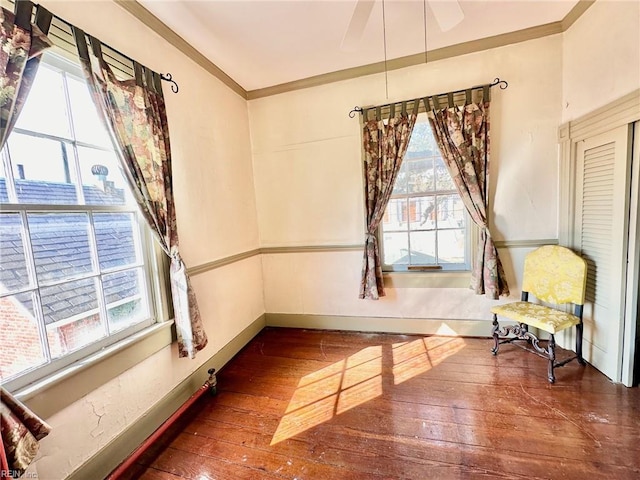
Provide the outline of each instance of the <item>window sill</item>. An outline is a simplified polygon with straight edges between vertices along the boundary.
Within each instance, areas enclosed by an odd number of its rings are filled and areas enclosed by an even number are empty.
[[[468,288],[471,280],[471,271],[440,271],[410,272],[385,272],[383,275],[385,288]]]
[[[172,330],[173,320],[155,324],[119,342],[89,356],[59,371],[45,379],[13,392],[17,399],[23,402],[33,411],[45,419],[66,407],[166,346],[172,343]]]

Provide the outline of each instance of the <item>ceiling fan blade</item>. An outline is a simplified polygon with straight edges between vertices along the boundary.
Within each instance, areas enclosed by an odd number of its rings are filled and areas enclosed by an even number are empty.
[[[451,29],[460,23],[464,19],[464,14],[457,0],[437,0],[433,1],[427,1],[442,32],[445,32]]]
[[[374,0],[356,0],[356,2],[350,22],[343,38],[340,49],[347,51],[355,51],[360,41],[374,5]]]

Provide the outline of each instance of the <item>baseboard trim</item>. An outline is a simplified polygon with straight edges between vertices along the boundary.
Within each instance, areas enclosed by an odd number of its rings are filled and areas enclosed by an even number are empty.
[[[449,336],[482,337],[489,337],[491,332],[491,321],[482,319],[470,319],[466,320],[448,319],[376,317],[345,316],[272,313],[266,313],[266,326],[276,327],[339,330],[409,334],[435,334]]]
[[[66,480],[79,480],[105,478],[128,456],[202,386],[208,377],[207,369],[214,367],[218,371],[266,326],[266,315],[263,314],[253,322],[207,361],[160,400],[139,418],[70,475]]]

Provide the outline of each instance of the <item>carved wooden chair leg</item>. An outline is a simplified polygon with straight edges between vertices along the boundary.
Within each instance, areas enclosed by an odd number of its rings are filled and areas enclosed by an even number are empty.
[[[497,355],[499,348],[499,334],[498,336],[499,325],[496,314],[493,314],[492,330],[492,334],[494,339],[494,346],[491,351],[493,355]]]
[[[587,364],[583,358],[582,352],[583,330],[583,325],[584,324],[580,323],[576,325],[576,354],[577,360],[582,366]]]
[[[549,362],[548,365],[548,379],[550,383],[554,383],[555,381],[554,369],[555,359],[555,339],[553,334],[550,334],[550,336],[547,349],[548,349]]]

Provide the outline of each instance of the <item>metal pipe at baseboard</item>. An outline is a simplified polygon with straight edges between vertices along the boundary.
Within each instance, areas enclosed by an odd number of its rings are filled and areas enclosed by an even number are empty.
[[[208,380],[183,404],[164,422],[114,470],[113,470],[105,480],[118,480],[128,471],[148,449],[195,403],[205,394],[209,392],[214,396],[217,392],[217,382],[215,374],[215,368],[208,369],[209,376]]]

